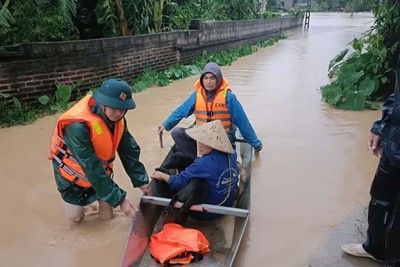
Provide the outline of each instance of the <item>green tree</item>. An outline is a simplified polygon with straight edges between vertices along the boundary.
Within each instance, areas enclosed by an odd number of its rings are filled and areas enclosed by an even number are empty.
[[[10,0],[7,0],[3,6],[1,2],[0,3],[0,27],[5,30],[11,29],[10,28],[10,23],[11,25],[14,21],[14,19],[9,10],[8,7]]]
[[[97,20],[99,25],[103,26],[103,32],[105,36],[127,36],[131,35],[131,30],[128,24],[128,21],[125,16],[125,8],[123,0],[98,0],[96,10]],[[76,1],[74,0],[68,0],[71,1]]]
[[[318,7],[318,11],[328,11],[329,9],[328,3],[324,1],[320,3],[319,3]]]
[[[137,0],[133,1],[125,1],[125,5],[126,15],[128,23],[132,30],[132,34],[138,34],[149,33],[153,27],[152,24],[153,11],[152,7],[151,0]]]
[[[77,30],[73,25],[66,24],[57,7],[49,3],[38,4],[33,0],[26,0],[22,1],[10,1],[9,7],[9,11],[14,19],[10,21],[8,30],[4,31],[0,30],[0,45],[5,45],[9,44],[33,42],[50,41],[57,41],[78,39],[79,37]]]
[[[163,29],[163,24],[164,10],[167,5],[171,4],[171,0],[154,0],[152,1],[151,2],[153,11],[153,15],[154,31],[157,32],[161,32]]]
[[[330,104],[342,109],[361,110],[365,107],[374,108],[378,108],[372,101],[383,95],[386,95],[392,92],[394,79],[393,71],[395,59],[399,52],[400,48],[400,14],[399,1],[395,0],[385,0],[381,1],[371,1],[367,3],[373,6],[372,10],[376,18],[373,29],[367,32],[360,38],[356,38],[351,42],[354,52],[347,57],[346,56],[350,49],[346,49],[333,59],[329,65],[330,75],[337,78],[332,82],[321,88],[323,99]]]
[[[58,5],[61,17],[62,17],[63,21],[71,25],[73,25],[72,18],[76,16],[76,0],[56,0],[58,1]]]
[[[268,0],[267,3],[267,8],[273,8],[278,6],[277,1],[275,0]]]
[[[250,19],[259,17],[260,9],[262,6],[260,3],[264,1],[246,0],[221,0],[217,1],[209,0],[190,0],[192,1],[187,1],[185,5],[190,6],[190,9],[193,10],[193,17],[208,20],[235,20]]]

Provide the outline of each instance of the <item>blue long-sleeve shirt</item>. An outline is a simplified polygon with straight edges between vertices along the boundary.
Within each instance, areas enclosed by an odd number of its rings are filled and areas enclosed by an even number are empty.
[[[207,200],[207,204],[217,205],[232,206],[236,190],[236,186],[238,182],[238,169],[235,154],[229,154],[215,150],[214,150],[208,154],[196,159],[191,165],[177,175],[170,176],[169,183],[172,190],[179,190],[185,187],[189,183],[190,179],[195,178],[207,179],[209,186]]]
[[[256,149],[261,147],[262,143],[257,137],[253,128],[242,106],[233,93],[228,91],[227,94],[226,101],[231,117],[232,122],[240,131],[244,139],[251,144],[252,147]],[[191,94],[189,98],[170,115],[163,123],[166,130],[170,130],[174,127],[184,118],[188,117],[194,113],[195,104],[196,100],[196,91]]]

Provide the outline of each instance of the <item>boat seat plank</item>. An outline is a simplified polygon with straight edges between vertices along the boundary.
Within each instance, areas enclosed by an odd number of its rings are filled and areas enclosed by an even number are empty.
[[[250,210],[237,208],[221,206],[206,204],[201,204],[197,205],[193,205],[190,209],[190,210],[203,212],[208,212],[217,214],[234,216],[239,217],[245,218],[249,215],[249,211]],[[172,199],[152,196],[143,195],[141,199],[144,203],[148,203],[161,206],[168,206],[171,200]],[[174,208],[179,208],[183,205],[181,202],[177,202],[174,206]]]

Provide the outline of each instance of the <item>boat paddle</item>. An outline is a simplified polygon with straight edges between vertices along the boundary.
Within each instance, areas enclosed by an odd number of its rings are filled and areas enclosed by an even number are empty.
[[[163,132],[161,131],[159,131],[159,141],[160,147],[163,148],[163,136],[162,138]],[[159,127],[159,130],[160,130],[161,127]]]

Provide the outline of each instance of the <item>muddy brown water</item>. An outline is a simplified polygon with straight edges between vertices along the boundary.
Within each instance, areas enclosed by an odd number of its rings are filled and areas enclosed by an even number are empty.
[[[329,61],[343,49],[353,36],[357,36],[372,25],[373,19],[370,13],[356,13],[352,19],[348,14],[330,13],[326,14],[312,14],[310,28],[307,32],[299,29],[292,32],[289,38],[249,56],[240,59],[222,70],[245,109],[258,135],[265,144],[259,159],[252,169],[252,203],[250,223],[238,255],[236,266],[307,266],[310,259],[326,240],[333,228],[367,205],[369,186],[378,161],[366,151],[365,142],[372,121],[381,115],[379,111],[350,112],[332,109],[321,101],[320,86],[328,83],[327,72]],[[66,266],[119,266],[131,222],[117,210],[115,218],[108,222],[98,221],[95,212],[88,209],[88,215],[83,223],[76,225],[66,222],[62,203],[54,183],[51,166],[46,154],[56,117],[50,116],[39,120],[31,125],[0,129],[0,174],[2,181],[0,200],[1,209],[0,266]],[[127,114],[128,126],[142,148],[141,158],[149,173],[158,166],[168,151],[168,133],[163,137],[167,140],[164,149],[160,149],[156,132],[157,127],[192,91],[192,85],[198,77],[191,77],[162,88],[152,88],[134,95],[138,108]],[[140,195],[139,190],[131,188],[130,182],[118,160],[115,169],[115,180],[127,190],[129,199],[137,203]]]

